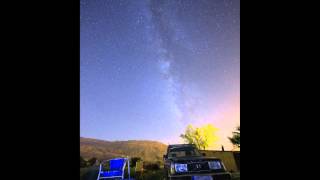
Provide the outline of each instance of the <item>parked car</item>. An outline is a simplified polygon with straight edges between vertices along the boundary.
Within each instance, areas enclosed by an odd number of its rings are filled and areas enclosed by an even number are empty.
[[[167,149],[167,154],[163,156],[164,160],[164,166],[166,173],[167,180],[168,179],[195,180],[231,180],[231,173],[227,172],[225,167],[223,163],[219,158],[211,157],[206,157],[205,154],[201,154],[198,150],[195,145],[189,144],[177,144],[175,145],[169,145]]]

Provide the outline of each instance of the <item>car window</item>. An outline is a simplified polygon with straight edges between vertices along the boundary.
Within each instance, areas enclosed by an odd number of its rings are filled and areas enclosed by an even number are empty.
[[[192,148],[173,148],[172,150],[171,148],[168,154],[168,157],[181,157],[196,156],[200,156],[200,154],[196,149]]]

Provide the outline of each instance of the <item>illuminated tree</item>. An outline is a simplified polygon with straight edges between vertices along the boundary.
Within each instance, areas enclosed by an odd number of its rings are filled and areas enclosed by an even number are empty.
[[[203,150],[204,150],[208,147],[214,144],[217,140],[218,139],[215,133],[218,129],[211,125],[212,124],[208,124],[201,127],[194,128],[192,125],[188,125],[186,129],[185,134],[181,134],[180,137],[187,143],[196,145],[198,149]]]
[[[237,131],[233,132],[233,137],[229,137],[229,139],[233,145],[238,146],[236,147],[240,148],[240,126],[238,126],[237,129]]]

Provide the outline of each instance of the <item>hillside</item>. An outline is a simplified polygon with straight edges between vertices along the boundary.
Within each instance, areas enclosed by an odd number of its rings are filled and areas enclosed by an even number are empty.
[[[127,141],[107,141],[80,137],[80,155],[86,159],[93,157],[100,159],[108,159],[116,157],[126,156],[135,157],[141,157],[145,161],[162,161],[163,154],[166,152],[167,145],[156,141],[137,141],[133,140]]]

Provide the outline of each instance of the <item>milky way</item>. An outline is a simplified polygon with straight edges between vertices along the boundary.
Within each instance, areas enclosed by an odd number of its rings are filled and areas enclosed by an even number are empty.
[[[240,82],[239,78],[240,70],[240,13],[239,0],[176,0],[158,1],[140,0],[135,1],[125,0],[81,0],[80,18],[81,22],[80,34],[81,70],[81,136],[112,140],[143,139],[158,140],[167,143],[177,142],[186,125],[190,123],[197,125],[212,123],[220,129],[220,144],[230,147],[227,137],[231,135],[231,131],[240,123]]]

